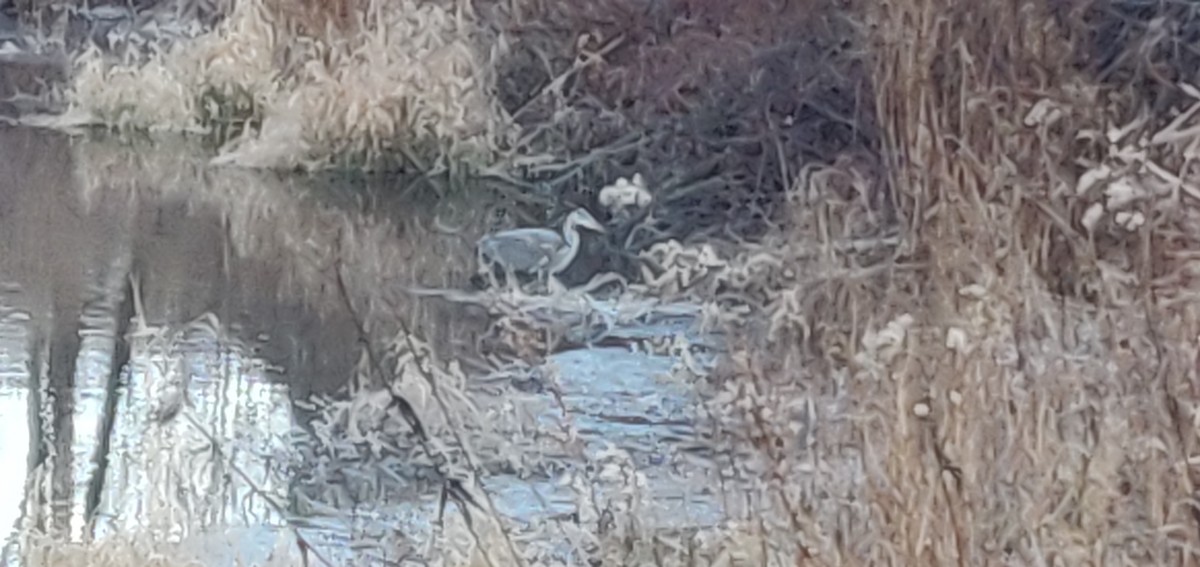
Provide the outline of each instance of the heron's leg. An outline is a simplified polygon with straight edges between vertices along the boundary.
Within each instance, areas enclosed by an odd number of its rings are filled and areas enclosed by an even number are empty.
[[[477,270],[480,276],[484,276],[485,281],[490,285],[491,289],[495,290],[498,286],[498,282],[495,275],[495,263],[486,257],[481,251],[477,251]]]
[[[505,269],[506,286],[510,292],[514,292],[518,289],[520,285],[516,275],[515,270],[510,267],[506,266]]]
[[[546,286],[547,292],[551,295],[556,296],[564,294],[567,290],[567,288],[556,275],[552,275],[548,274],[546,280]]]
[[[556,275],[551,273],[547,270],[543,275],[542,283],[544,292],[550,295],[559,295],[566,289]]]
[[[500,286],[497,274],[497,265],[494,263],[489,266],[489,270],[488,276],[492,289],[498,291],[501,286]]]

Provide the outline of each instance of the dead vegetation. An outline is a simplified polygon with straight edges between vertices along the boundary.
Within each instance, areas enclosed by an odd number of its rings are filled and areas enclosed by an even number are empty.
[[[502,103],[525,133],[513,148],[518,166],[547,153],[559,159],[546,163],[544,159],[521,170],[526,175],[585,201],[594,198],[590,193],[618,179],[642,173],[657,203],[645,225],[651,230],[632,239],[637,251],[657,240],[731,228],[739,236],[762,236],[792,178],[806,162],[834,159],[843,152],[872,152],[875,137],[865,51],[853,43],[858,33],[835,2],[825,0],[724,2],[701,0],[615,0],[578,5],[526,0],[518,2],[478,2],[480,15],[500,29],[497,35],[511,47],[498,62]]]
[[[437,2],[373,2],[307,3],[254,1],[233,3],[231,11],[213,27],[193,39],[152,42],[141,50],[126,50],[123,57],[89,48],[77,58],[74,77],[64,96],[70,110],[52,124],[63,126],[96,125],[126,131],[164,130],[205,133],[222,145],[216,164],[253,167],[321,169],[335,167],[386,169],[401,165],[422,171],[490,160],[508,135],[504,115],[488,94],[493,80],[485,58],[474,48],[475,22]]]
[[[1093,30],[1101,3],[1080,2],[1063,20],[1033,3],[962,3],[938,0],[875,3],[864,12],[874,63],[872,75],[886,183],[892,190],[899,235],[891,254],[873,254],[847,244],[861,241],[873,215],[868,199],[874,179],[855,167],[839,166],[797,178],[794,224],[771,254],[799,280],[769,285],[762,319],[717,386],[713,414],[728,420],[729,448],[743,447],[735,466],[763,482],[761,534],[776,545],[777,561],[825,564],[1193,564],[1200,530],[1193,504],[1197,341],[1196,314],[1189,301],[1197,240],[1195,178],[1191,155],[1199,93],[1188,83],[1163,82],[1172,95],[1151,97],[1090,64],[1092,43],[1070,31]],[[1180,63],[1163,44],[1179,38],[1161,32],[1189,22],[1154,20],[1122,65],[1134,75]],[[884,223],[875,225],[874,244],[884,243]]]

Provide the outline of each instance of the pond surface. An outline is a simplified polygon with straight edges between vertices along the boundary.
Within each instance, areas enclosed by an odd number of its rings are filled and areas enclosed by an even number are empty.
[[[684,530],[712,525],[734,514],[705,441],[692,383],[714,359],[715,338],[696,333],[698,310],[682,305],[656,311],[651,300],[635,317],[606,319],[604,340],[564,350],[547,337],[571,333],[544,316],[503,315],[487,305],[412,295],[409,287],[471,290],[474,241],[493,225],[499,203],[481,202],[479,194],[435,197],[398,180],[320,180],[208,167],[205,153],[178,139],[144,145],[86,140],[34,129],[0,129],[0,452],[10,460],[0,475],[0,525],[7,564],[23,564],[39,533],[58,541],[81,541],[117,534],[138,534],[181,543],[176,551],[215,566],[263,560],[299,533],[320,562],[356,565],[418,563],[445,552],[462,511],[440,505],[447,473],[402,417],[373,404],[391,388],[409,400],[425,429],[454,464],[479,506],[472,514],[494,519],[529,560],[577,561],[578,535],[612,522],[613,513],[635,517],[639,525]],[[589,304],[616,312],[639,297],[591,295]],[[593,321],[577,310],[561,320]]]

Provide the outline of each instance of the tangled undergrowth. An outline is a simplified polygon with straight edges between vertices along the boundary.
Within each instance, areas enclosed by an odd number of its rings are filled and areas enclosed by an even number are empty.
[[[832,160],[842,153],[871,153],[878,135],[870,105],[869,65],[860,30],[853,23],[846,3],[823,0],[726,2],[706,0],[672,0],[648,3],[637,0],[614,0],[573,4],[536,0],[512,2],[480,1],[479,12],[510,47],[498,61],[502,103],[525,133],[515,147],[520,172],[560,191],[590,199],[589,193],[619,178],[641,173],[654,192],[653,236],[634,238],[635,252],[665,236],[679,239],[705,232],[715,235],[730,230],[741,237],[761,237],[780,206],[783,195],[802,165],[814,160]],[[527,162],[547,154],[558,159]]]

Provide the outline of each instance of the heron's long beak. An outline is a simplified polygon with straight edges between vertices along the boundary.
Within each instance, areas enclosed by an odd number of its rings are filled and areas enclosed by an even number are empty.
[[[607,231],[606,227],[599,223],[598,221],[591,217],[589,217],[582,220],[579,224],[579,226],[591,229],[602,233],[606,233]]]

